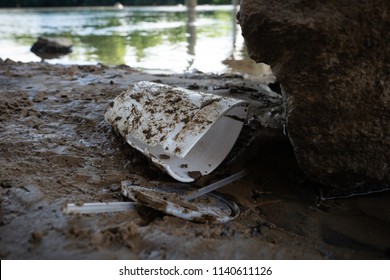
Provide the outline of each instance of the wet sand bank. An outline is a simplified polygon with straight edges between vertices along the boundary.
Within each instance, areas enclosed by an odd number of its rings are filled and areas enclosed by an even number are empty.
[[[390,218],[389,193],[366,197],[318,202],[315,188],[303,180],[287,137],[283,135],[277,123],[268,128],[255,127],[254,140],[237,157],[233,156],[214,173],[214,178],[222,177],[244,166],[249,170],[249,176],[221,190],[241,207],[241,216],[227,224],[199,224],[156,213],[147,209],[120,213],[74,216],[64,215],[61,210],[68,203],[123,201],[119,183],[135,174],[150,180],[172,180],[150,164],[146,158],[123,141],[103,118],[110,102],[131,84],[143,80],[215,93],[253,99],[258,109],[272,107],[257,89],[261,88],[261,82],[248,80],[239,75],[206,75],[201,73],[177,75],[152,75],[136,71],[128,67],[82,66],[65,66],[40,63],[15,63],[11,61],[0,61],[0,184],[1,190],[0,227],[0,255],[2,259],[385,259],[390,257]]]

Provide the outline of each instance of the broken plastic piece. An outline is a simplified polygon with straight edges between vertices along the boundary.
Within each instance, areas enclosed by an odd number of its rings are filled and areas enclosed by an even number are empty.
[[[134,210],[136,205],[134,202],[112,202],[102,203],[99,202],[95,203],[85,203],[81,205],[78,205],[73,203],[67,204],[63,211],[66,214],[87,214],[100,213],[117,212]]]
[[[204,223],[209,222],[226,223],[237,217],[239,215],[240,211],[239,207],[233,202],[221,195],[216,193],[208,193],[192,201],[187,201],[183,199],[183,195],[189,191],[193,191],[193,187],[189,184],[185,189],[180,183],[178,187],[175,183],[156,188],[147,188],[135,185],[128,181],[122,181],[122,194],[127,197],[135,201],[139,204],[149,207],[167,214],[191,221]]]
[[[122,181],[122,194],[138,203],[168,214],[181,218],[197,222],[205,222],[209,221],[214,222],[225,223],[230,221],[238,216],[240,212],[239,207],[233,202],[229,200],[220,194],[210,192],[241,178],[246,175],[246,171],[242,171],[219,181],[197,190],[190,184],[183,184],[177,183],[165,184],[157,183],[158,187],[149,187],[141,186],[130,181]]]

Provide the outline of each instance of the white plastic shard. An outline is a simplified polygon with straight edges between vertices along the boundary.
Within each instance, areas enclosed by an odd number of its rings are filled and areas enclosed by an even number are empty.
[[[136,83],[133,87],[117,96],[111,104],[105,116],[107,121],[111,123],[115,130],[125,138],[128,143],[151,159],[153,163],[177,180],[183,182],[192,182],[196,177],[209,174],[225,159],[236,141],[242,128],[247,115],[248,103],[242,100],[207,94],[150,82],[144,81]]]
[[[99,213],[118,212],[134,210],[135,208],[135,203],[133,202],[105,202],[107,203],[99,202],[94,202],[90,203],[85,203],[81,205],[79,205],[72,203],[67,204],[63,211],[66,214],[90,214]]]

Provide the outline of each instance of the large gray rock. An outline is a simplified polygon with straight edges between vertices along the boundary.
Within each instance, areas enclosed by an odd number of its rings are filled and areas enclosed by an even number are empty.
[[[286,120],[290,139],[301,167],[310,179],[333,189],[350,190],[365,186],[371,189],[389,186],[390,178],[390,7],[390,1],[386,0],[373,1],[333,0],[329,1],[311,0],[242,0],[238,17],[250,56],[255,61],[269,63],[283,87],[286,112]]]

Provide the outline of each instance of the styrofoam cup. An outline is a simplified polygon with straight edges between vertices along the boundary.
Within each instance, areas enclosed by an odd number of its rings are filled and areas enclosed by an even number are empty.
[[[232,148],[238,137],[247,116],[248,106],[246,101],[193,91],[150,82],[143,81],[135,84],[129,89],[115,98],[105,116],[117,132],[123,136],[129,144],[150,158],[152,162],[177,180],[183,182],[192,182],[196,177],[209,174],[224,160]]]

